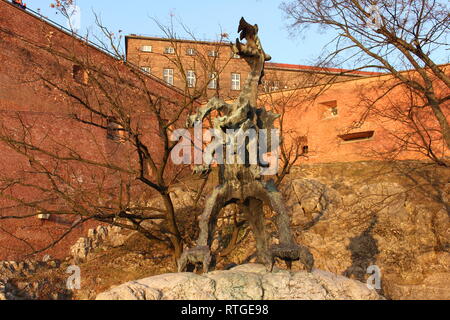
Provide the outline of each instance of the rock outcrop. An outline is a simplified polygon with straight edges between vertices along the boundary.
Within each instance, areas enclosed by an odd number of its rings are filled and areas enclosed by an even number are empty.
[[[381,272],[382,295],[389,299],[450,299],[450,210],[450,169],[432,167],[428,164],[406,161],[391,163],[377,162],[339,163],[308,165],[294,168],[282,185],[282,190],[287,206],[292,213],[292,221],[297,242],[309,248],[315,260],[315,268],[344,276],[364,283],[372,275],[368,273],[370,266],[377,266]],[[250,230],[241,230],[237,247],[226,257],[218,259],[217,269],[224,269],[227,265],[254,262],[255,244]],[[219,230],[217,239],[213,242],[213,251],[219,252],[227,245],[233,229],[234,206],[223,209],[218,222]],[[172,193],[177,210],[184,209],[195,218],[195,212],[189,213],[194,207],[196,194],[185,188],[177,188]],[[153,198],[149,206],[162,207],[160,198]],[[267,228],[272,232],[270,223],[271,213],[267,211]],[[294,271],[303,268],[299,263],[294,263]],[[201,199],[197,206],[202,207],[205,199]],[[239,222],[243,218],[238,214]]]
[[[5,282],[9,279],[18,277],[29,276],[34,274],[43,269],[54,269],[60,267],[61,261],[54,259],[47,255],[42,261],[32,260],[28,259],[24,261],[16,262],[18,261],[0,261],[0,280]]]
[[[416,164],[408,163],[394,164],[398,167],[385,167],[373,162],[362,163],[317,165],[306,166],[295,172],[286,180],[283,191],[288,206],[293,214],[292,219],[298,242],[310,248],[315,260],[315,268],[346,276],[364,282],[370,275],[366,270],[375,264],[381,271],[383,296],[393,299],[450,299],[450,237],[449,170],[436,168],[422,169]]]
[[[97,249],[108,246],[115,247],[121,246],[126,240],[130,235],[130,233],[124,235],[120,227],[110,226],[98,226],[97,228],[89,230],[87,236],[79,238],[77,242],[70,248],[70,254],[73,259],[77,263],[83,262],[89,260],[89,256]]]
[[[7,284],[1,280],[0,281],[0,301],[12,300],[16,300],[16,297],[11,293],[7,289]]]
[[[53,259],[51,256],[47,255],[41,260],[34,260],[28,259],[24,261],[0,261],[0,300],[36,300],[42,297],[41,293],[44,289],[49,287],[51,284],[44,279],[32,279],[38,274],[44,271],[44,273],[58,270],[61,266],[62,262],[57,259]],[[55,300],[64,299],[70,295],[64,290],[57,290],[53,287],[51,295],[46,298]],[[28,279],[26,278],[34,280],[30,281],[24,279]]]
[[[227,271],[217,271],[201,275],[190,273],[181,273],[165,274],[127,283],[114,288],[97,296],[97,300],[350,300],[377,300],[384,299],[375,291],[369,290],[366,284],[324,271],[316,270],[310,273],[304,271],[298,272],[291,272],[278,270],[272,273],[268,273],[263,265],[253,264],[246,264]]]

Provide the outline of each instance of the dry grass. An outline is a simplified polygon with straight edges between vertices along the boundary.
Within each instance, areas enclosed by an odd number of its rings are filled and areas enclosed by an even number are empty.
[[[82,278],[81,289],[75,293],[75,299],[93,299],[99,293],[107,290],[110,288],[130,281],[165,273],[171,273],[177,269],[169,248],[164,244],[151,241],[139,234],[133,234],[126,242],[123,246],[116,248],[109,248],[94,253],[93,258],[81,265],[81,274]]]
[[[66,274],[67,267],[72,264],[68,261],[62,263],[60,267],[55,269],[42,269],[30,276],[18,277],[10,281],[16,287],[25,284],[39,283],[39,300],[62,299],[70,299],[81,300],[94,299],[98,293],[105,291],[112,287],[127,282],[160,274],[174,272],[176,269],[174,260],[168,247],[164,244],[150,241],[141,235],[136,233],[131,236],[122,246],[116,248],[106,247],[93,253],[88,262],[80,264],[81,274],[81,290],[76,290],[73,292],[66,290],[66,282],[70,274]],[[21,296],[26,299],[31,298],[25,289]]]

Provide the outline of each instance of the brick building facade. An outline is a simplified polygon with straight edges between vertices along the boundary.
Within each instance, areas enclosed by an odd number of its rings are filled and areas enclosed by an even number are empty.
[[[388,161],[393,160],[431,160],[430,152],[435,153],[436,159],[448,159],[450,151],[445,144],[438,121],[430,108],[418,108],[408,114],[408,109],[420,102],[420,97],[405,85],[399,85],[398,80],[391,75],[387,74],[337,82],[325,87],[320,85],[259,95],[259,103],[267,107],[285,111],[283,125],[286,131],[285,142],[289,145],[295,143],[294,138],[301,137],[301,142],[306,153],[298,163],[325,163],[376,160]],[[433,84],[439,99],[449,95],[448,87],[436,78]],[[440,106],[450,121],[450,102],[447,101]],[[439,66],[446,74],[450,74],[450,65]],[[405,71],[402,73],[408,77],[414,77],[414,71]],[[412,116],[417,117],[415,122],[410,121]]]
[[[232,52],[230,42],[223,39],[216,42],[185,40],[129,35],[125,38],[126,55],[128,61],[138,66],[143,70],[181,89],[185,89],[193,92],[197,90],[206,97],[217,96],[225,98],[233,98],[239,95],[249,72],[249,68],[246,62]],[[370,72],[352,71],[338,69],[267,62],[265,70],[265,77],[260,89],[263,92],[269,92],[304,87],[326,82],[333,82],[369,76],[375,74]]]

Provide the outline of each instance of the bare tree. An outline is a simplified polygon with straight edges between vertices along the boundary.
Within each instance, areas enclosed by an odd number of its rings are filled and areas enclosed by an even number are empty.
[[[177,25],[171,16],[171,22],[167,25],[162,24],[159,20],[152,19],[169,41],[170,45],[174,50],[173,55],[161,54],[169,63],[175,67],[184,85],[184,90],[191,96],[196,97],[206,103],[212,92],[214,96],[221,97],[224,91],[217,84],[213,91],[208,90],[213,77],[218,81],[224,70],[232,59],[228,38],[228,34],[219,31],[217,39],[206,44],[198,40],[194,32],[180,20]],[[187,44],[178,37],[176,31],[179,27],[182,29],[189,39]],[[188,79],[188,71],[194,71],[194,79]],[[227,95],[223,97],[229,99]]]
[[[61,109],[44,117],[28,112],[3,112],[0,133],[0,143],[19,159],[12,171],[4,170],[0,176],[1,220],[5,221],[30,219],[39,215],[66,216],[72,224],[45,247],[37,248],[27,241],[32,253],[42,252],[56,245],[80,224],[93,220],[137,231],[149,239],[166,242],[173,248],[174,256],[178,258],[183,251],[183,236],[171,193],[171,188],[189,173],[189,166],[175,166],[171,161],[171,152],[179,141],[172,141],[173,129],[184,127],[186,117],[204,98],[202,94],[208,82],[198,85],[196,91],[186,85],[185,90],[168,87],[163,81],[145,73],[138,67],[127,62],[120,46],[121,36],[110,32],[97,17],[100,35],[96,37],[97,46],[109,52],[109,56],[75,37],[57,34],[50,30],[39,39],[2,29],[3,48],[10,43],[18,44],[8,49],[21,65],[23,72],[18,80],[23,85],[32,84],[38,90],[48,90],[61,104]],[[175,55],[174,62],[181,74],[185,74],[184,66],[179,55]],[[159,195],[163,208],[148,205],[149,199]],[[210,71],[213,61],[205,60],[203,66]],[[57,2],[57,6],[63,8],[70,3]]]
[[[362,111],[362,116],[345,129],[350,130],[358,128],[366,122],[376,122],[383,128],[379,133],[384,135],[384,144],[361,150],[362,154],[371,158],[390,161],[401,159],[415,158],[419,155],[430,160],[436,164],[446,167],[449,165],[447,159],[448,149],[442,138],[442,133],[431,110],[425,107],[426,103],[410,88],[402,86],[396,86],[390,78],[383,82],[377,81],[360,87],[357,91],[358,103],[357,107]]]
[[[448,66],[439,65],[435,58],[449,49],[446,40],[450,28],[448,10],[444,2],[436,0],[429,1],[413,0],[379,1],[375,2],[350,0],[341,1],[333,0],[317,1],[313,0],[299,1],[285,1],[281,7],[299,33],[312,26],[317,26],[324,29],[332,30],[335,34],[330,55],[326,55],[325,61],[335,61],[339,58],[344,62],[353,61],[360,66],[354,69],[369,68],[392,74],[392,80],[380,84],[378,97],[365,101],[366,112],[363,112],[362,121],[368,118],[373,110],[381,110],[382,106],[375,106],[383,102],[383,98],[401,87],[406,96],[414,95],[414,102],[397,109],[398,121],[407,121],[409,127],[420,127],[418,120],[431,114],[436,125],[432,126],[428,123],[427,128],[432,128],[433,141],[437,139],[435,134],[437,130],[447,150],[450,146],[450,129],[448,121],[448,108],[450,96],[450,79],[448,75]],[[434,148],[437,144],[429,144],[429,139],[422,139],[423,135],[431,134],[423,127],[414,131],[420,135],[413,139],[401,139],[402,144],[410,140],[420,144],[420,150]],[[433,149],[430,158],[444,164],[434,156],[443,153]]]
[[[284,179],[290,172],[293,167],[300,164],[301,159],[307,159],[313,150],[309,148],[308,141],[308,132],[295,129],[288,121],[293,119],[297,119],[298,115],[304,113],[320,94],[327,90],[329,86],[335,79],[335,77],[326,77],[329,79],[324,79],[321,75],[312,73],[298,79],[295,83],[295,88],[288,90],[278,90],[278,87],[272,88],[268,88],[267,93],[260,96],[259,99],[260,103],[280,116],[277,122],[277,126],[280,130],[281,143],[280,146],[280,167],[277,174],[276,185],[280,185]]]

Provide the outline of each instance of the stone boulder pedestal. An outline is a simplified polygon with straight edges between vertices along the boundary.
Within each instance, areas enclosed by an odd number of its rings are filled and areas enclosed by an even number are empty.
[[[295,272],[276,270],[272,273],[267,272],[263,265],[253,264],[246,264],[227,271],[215,271],[207,274],[199,275],[191,273],[181,273],[165,274],[123,284],[97,296],[96,300],[380,300],[384,299],[377,292],[368,288],[366,284],[324,271],[314,269],[311,274],[305,271]]]

